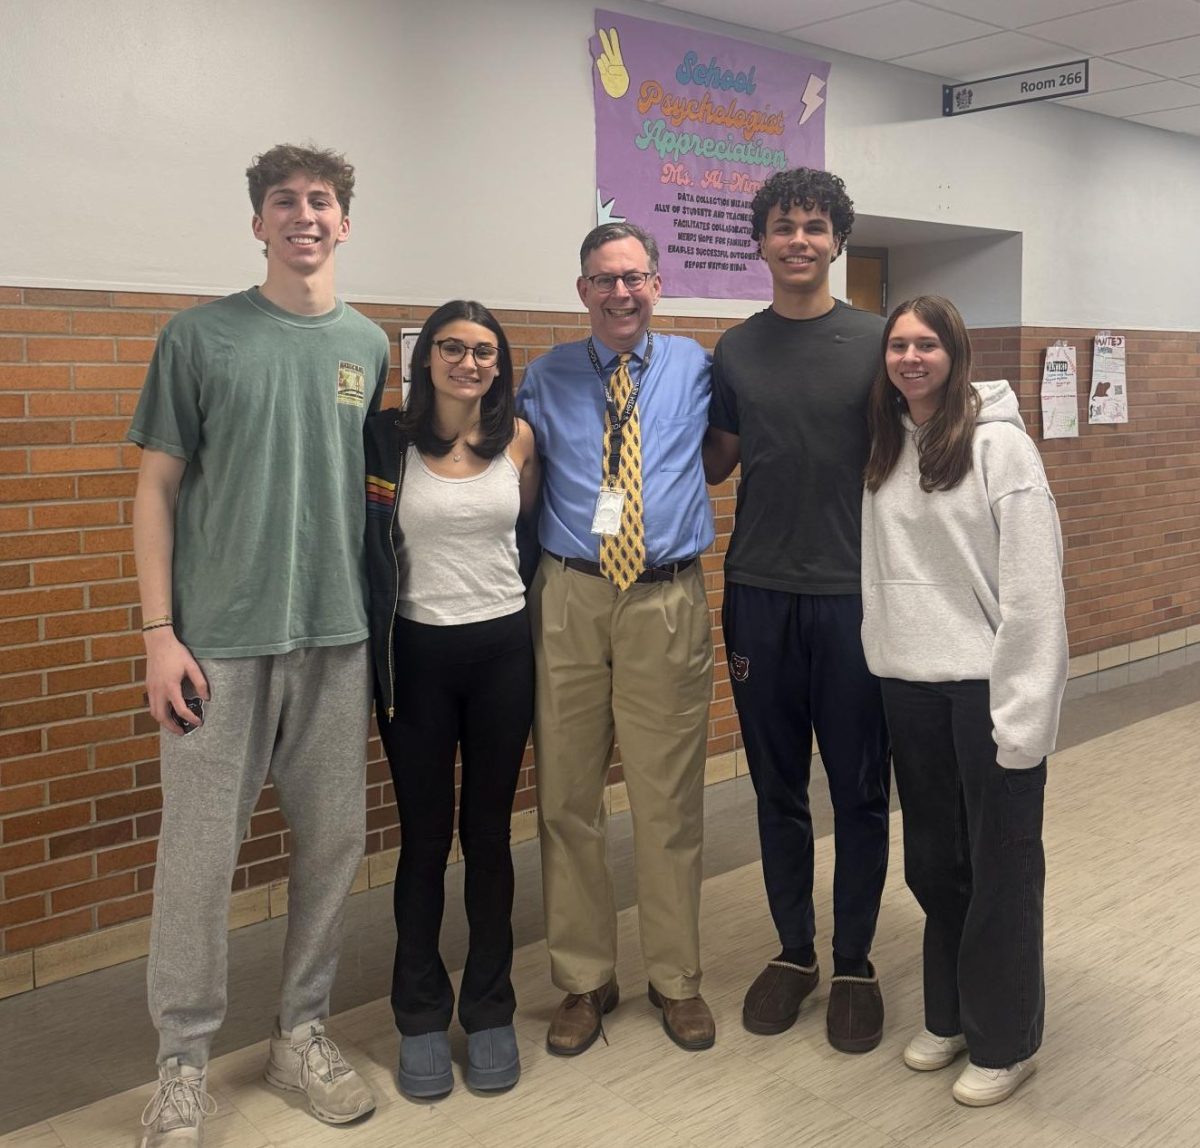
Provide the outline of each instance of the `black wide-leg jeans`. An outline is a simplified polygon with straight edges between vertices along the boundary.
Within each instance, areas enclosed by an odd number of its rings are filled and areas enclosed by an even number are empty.
[[[902,813],[906,882],[926,914],[923,959],[926,1028],[941,1037],[964,1033],[972,1062],[984,1068],[1003,1068],[1033,1055],[1042,1042],[1044,1017],[1043,926],[1045,867],[1042,832],[1046,761],[1030,769],[1005,769],[996,760],[987,680],[923,683],[884,679],[882,685]]]
[[[391,999],[398,1030],[409,1037],[447,1029],[455,1008],[452,986],[438,948],[444,905],[444,876],[454,828],[456,750],[461,747],[461,789],[459,801],[459,839],[465,865],[465,903],[470,940],[458,1007],[459,1019],[467,1033],[510,1024],[516,1005],[511,979],[514,876],[510,850],[510,816],[523,755],[532,722],[533,654],[527,613],[522,611],[494,620],[450,626],[427,625],[396,618],[394,640],[397,687],[394,720],[379,722],[394,784],[401,827],[401,847],[394,892],[397,941]]]

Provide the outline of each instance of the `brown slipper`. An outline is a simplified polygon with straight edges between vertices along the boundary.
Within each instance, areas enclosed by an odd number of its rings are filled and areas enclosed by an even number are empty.
[[[807,967],[779,960],[769,962],[747,991],[743,1011],[743,1024],[748,1031],[760,1035],[776,1035],[789,1029],[796,1021],[801,1003],[818,986],[819,970],[816,962]]]

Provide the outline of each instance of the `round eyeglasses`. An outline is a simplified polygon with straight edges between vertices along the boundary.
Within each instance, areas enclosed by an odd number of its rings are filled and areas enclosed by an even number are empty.
[[[615,288],[619,279],[630,293],[635,293],[641,290],[655,272],[630,271],[620,275],[605,273],[587,276],[582,276],[601,294],[610,294]]]
[[[442,359],[449,364],[456,364],[463,361],[468,352],[472,353],[475,364],[480,367],[490,367],[498,361],[500,350],[496,345],[484,342],[470,347],[461,340],[452,337],[433,341]]]

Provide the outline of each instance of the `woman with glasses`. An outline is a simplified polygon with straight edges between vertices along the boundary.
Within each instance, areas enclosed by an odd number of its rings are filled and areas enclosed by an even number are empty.
[[[500,324],[481,303],[457,300],[439,307],[424,324],[414,348],[410,396],[403,411],[385,410],[366,420],[367,542],[378,724],[394,782],[402,842],[393,896],[398,939],[390,998],[401,1038],[398,1086],[409,1097],[430,1098],[449,1093],[453,1080],[447,1031],[454,1009],[453,989],[437,948],[444,903],[444,876],[454,825],[456,752],[462,752],[459,840],[464,860],[469,947],[458,1003],[458,1017],[468,1036],[467,1086],[485,1092],[514,1086],[521,1069],[512,1021],[516,1001],[511,983],[513,874],[509,843],[510,813],[532,717],[533,659],[515,532],[518,516],[536,503],[539,469],[531,429],[514,412],[512,355]]]
[[[971,383],[971,345],[962,317],[950,301],[925,295],[896,308],[885,327],[880,368],[869,399],[870,445],[862,519],[863,645],[869,667],[881,683],[902,810],[906,881],[926,915],[923,946],[924,1026],[903,1051],[906,1065],[917,1071],[943,1070],[965,1050],[970,1058],[952,1086],[953,1098],[970,1107],[1002,1102],[1031,1075],[1043,1032],[1043,903],[1045,872],[1042,827],[1047,755],[1054,747],[1068,663],[1059,521],[1038,451],[1024,429],[1016,398],[1006,381]]]

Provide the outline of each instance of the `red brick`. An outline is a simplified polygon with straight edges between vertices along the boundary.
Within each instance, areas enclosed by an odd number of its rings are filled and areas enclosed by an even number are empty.
[[[76,496],[76,480],[72,477],[44,477],[33,479],[0,479],[0,501],[9,503],[71,499]]]
[[[147,917],[151,914],[153,898],[152,893],[147,892],[99,905],[97,909],[97,927],[104,928],[128,921]]]
[[[4,541],[5,557],[13,559],[26,559],[68,556],[80,554],[80,538],[78,532],[62,533],[37,532],[28,534],[8,537]]]
[[[46,805],[46,786],[39,784],[32,784],[27,786],[0,788],[0,815],[4,815],[39,808]]]
[[[0,717],[0,726],[13,729],[32,726],[42,726],[51,722],[67,720],[83,716],[86,712],[86,698],[82,695],[70,695],[59,697],[53,697],[6,706]]]
[[[0,902],[0,928],[6,928],[17,925],[24,925],[31,921],[42,919],[45,915],[45,895],[34,895],[23,899]]]
[[[78,477],[78,497],[82,499],[124,497],[132,497],[135,491],[137,479],[137,473],[112,473],[108,474],[82,475]]]
[[[71,368],[67,366],[19,365],[0,365],[0,389],[14,391],[48,390],[61,391],[69,390],[71,383]]]
[[[51,913],[61,913],[114,898],[130,895],[136,891],[134,874],[126,873],[55,890],[51,894]]]
[[[120,452],[115,446],[85,446],[46,448],[35,448],[30,451],[30,472],[36,474],[106,470],[113,469],[120,465]]]
[[[140,390],[146,375],[144,367],[129,365],[105,365],[85,366],[81,365],[74,368],[74,384],[77,389],[88,390]]]
[[[67,443],[71,441],[71,423],[65,420],[49,420],[25,419],[20,421],[0,422],[0,446],[12,446],[53,443]]]
[[[133,783],[133,769],[126,767],[107,770],[92,771],[53,781],[49,784],[49,797],[51,805],[66,801],[74,801],[128,789]],[[98,816],[97,820],[109,820]]]
[[[120,504],[114,501],[101,502],[77,502],[37,506],[33,508],[33,526],[38,529],[59,529],[71,527],[114,525],[120,522]]]
[[[52,860],[77,854],[90,853],[108,846],[123,844],[132,841],[134,829],[132,820],[99,825],[95,825],[89,828],[52,837],[49,840],[49,855]]]
[[[82,856],[65,861],[54,862],[8,874],[4,880],[4,897],[16,897],[89,880],[93,875],[94,864],[91,856]]]
[[[91,822],[91,803],[83,802],[73,805],[61,806],[8,817],[0,822],[0,840],[7,844],[33,837],[42,837],[65,830],[76,828]]]
[[[83,641],[44,643],[38,645],[12,648],[0,651],[0,673],[12,673],[82,662],[85,656],[85,650]]]
[[[145,691],[141,684],[116,689],[97,691],[92,694],[91,701],[92,712],[96,715],[127,712],[131,710],[140,710],[144,704]]]
[[[38,622],[37,618],[24,618],[0,623],[0,646],[20,645],[37,641],[39,637]]]
[[[120,562],[116,557],[88,557],[36,563],[33,567],[34,583],[38,586],[95,581],[118,577],[120,572]]]
[[[30,507],[2,507],[0,511],[0,533],[9,533],[25,531],[30,527]]]
[[[125,442],[128,426],[128,420],[115,417],[113,418],[88,420],[76,419],[73,429],[73,442],[78,443],[108,443]]]
[[[143,367],[149,363],[155,348],[155,339],[121,338],[117,340],[116,355],[118,361],[141,364]]]
[[[0,678],[0,702],[13,702],[44,695],[44,681],[41,673],[15,676],[7,676]],[[36,627],[36,621],[32,624]]]
[[[71,332],[77,335],[153,335],[156,329],[155,318],[153,314],[142,312],[103,310],[105,311],[75,311],[71,317]]]
[[[7,308],[0,309],[0,331],[6,332],[50,334],[67,332],[69,328],[69,315],[65,312],[53,310],[40,310],[24,308],[13,309]]]
[[[82,393],[72,391],[61,394],[53,393],[30,393],[27,398],[29,417],[50,417],[67,416],[72,417],[117,415],[116,395],[97,393]]]
[[[154,863],[157,851],[157,843],[153,841],[144,841],[96,853],[96,874],[102,876],[110,873],[138,869]]]
[[[120,764],[133,763],[157,758],[159,750],[159,736],[155,734],[145,735],[95,746],[95,763],[97,768]]]
[[[161,808],[161,790],[157,786],[145,789],[129,791],[112,796],[97,799],[95,803],[96,821],[107,821],[138,814],[156,811]]]
[[[26,867],[44,861],[46,857],[46,842],[41,839],[33,839],[0,849],[0,872],[5,872]]]
[[[108,292],[75,289],[45,288],[24,288],[24,302],[28,305],[41,305],[59,307],[110,307],[112,300]]]
[[[65,638],[116,632],[128,629],[130,622],[130,610],[123,608],[109,610],[59,614],[45,619],[45,635],[47,639]]]
[[[5,952],[12,953],[39,947],[91,931],[93,915],[91,909],[82,909],[65,916],[52,918],[33,924],[6,930],[4,934]]]
[[[16,785],[34,781],[42,781],[83,771],[88,768],[87,750],[82,747],[63,752],[37,755],[10,760],[0,764],[0,785]]]
[[[131,723],[129,717],[115,717],[111,718],[85,720],[67,724],[49,727],[46,732],[47,749],[55,749],[91,743],[115,740],[129,734]]]
[[[208,298],[203,296],[160,293],[122,292],[114,292],[112,296],[112,306],[118,308],[136,308],[182,310],[191,307]]]
[[[94,659],[99,660],[137,656],[144,653],[144,642],[141,632],[122,634],[118,637],[93,638],[91,643],[92,655]]]
[[[20,589],[29,586],[31,579],[31,567],[27,564],[0,565],[0,590]]]
[[[86,530],[83,535],[84,553],[133,553],[133,530],[129,525],[105,530]]]
[[[21,447],[13,449],[0,450],[0,474],[16,476],[28,474],[30,452],[28,448]]]
[[[111,362],[115,359],[114,342],[111,338],[60,338],[33,336],[27,339],[27,357],[29,362],[78,363]]]
[[[26,415],[26,396],[21,394],[13,394],[0,394],[0,418],[20,418]]]
[[[20,304],[22,301],[21,289],[16,287],[0,287],[0,304]]]
[[[126,660],[90,664],[73,669],[58,671],[52,671],[47,674],[47,691],[54,694],[74,692],[129,683],[133,678],[132,664]]]
[[[135,580],[124,581],[91,586],[88,591],[89,605],[99,607],[122,604],[135,604],[138,600],[138,589]]]

